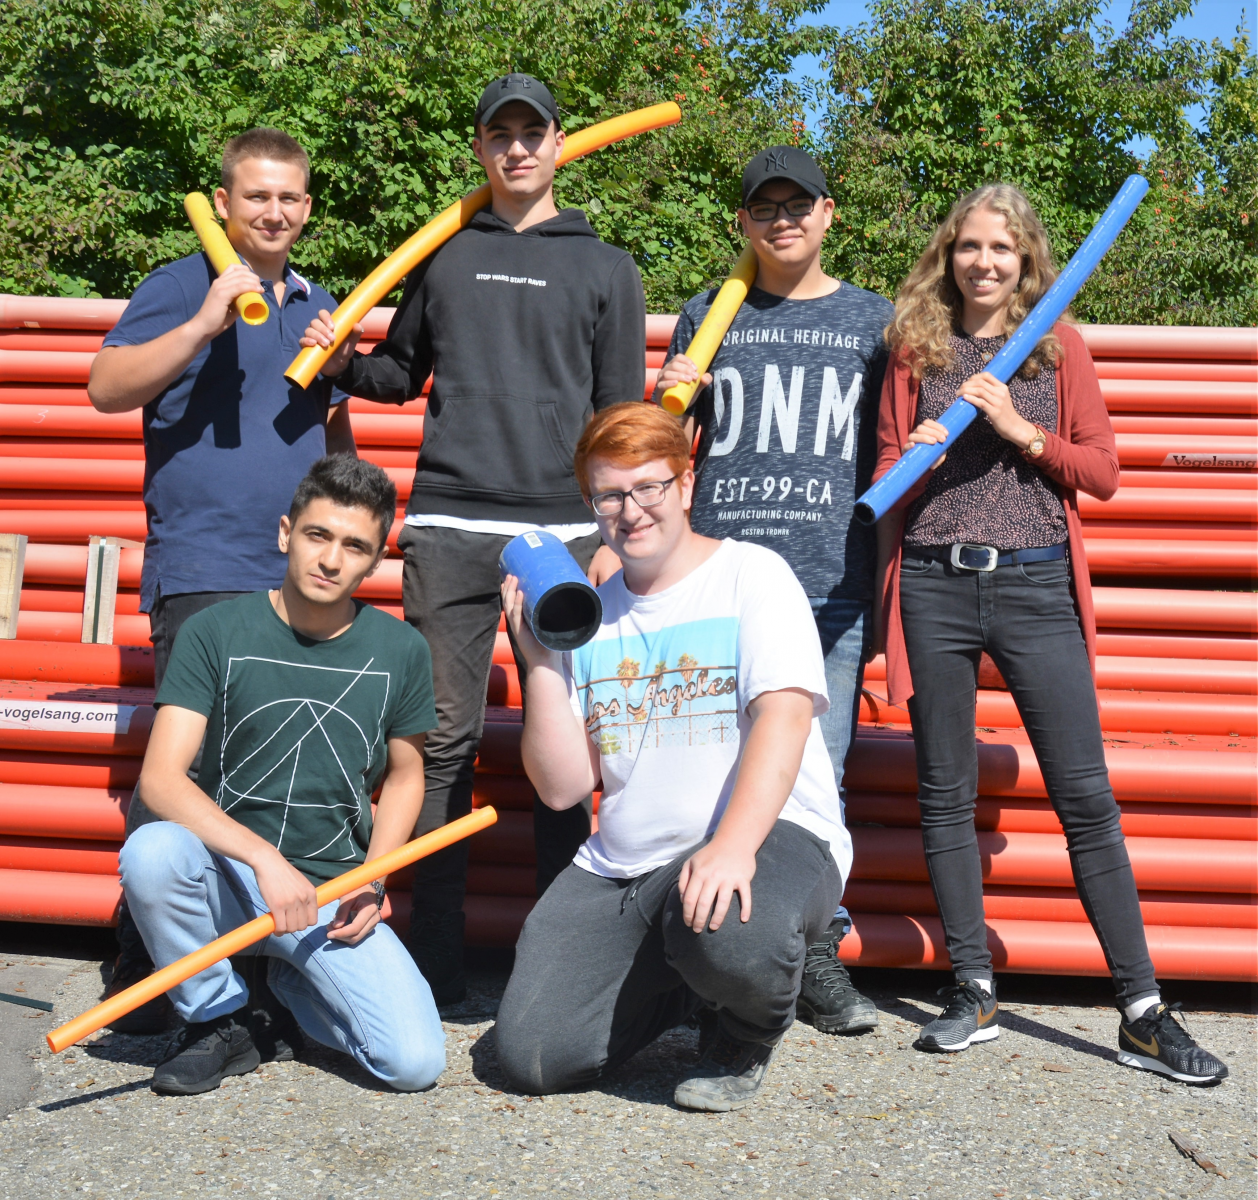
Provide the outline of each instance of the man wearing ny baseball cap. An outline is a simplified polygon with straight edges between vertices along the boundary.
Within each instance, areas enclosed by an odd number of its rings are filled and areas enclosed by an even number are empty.
[[[556,100],[542,81],[514,72],[488,84],[475,109],[472,148],[490,183],[492,203],[412,273],[385,341],[366,356],[355,352],[359,329],[330,358],[322,373],[352,395],[392,404],[414,399],[432,372],[423,438],[403,532],[405,616],[423,633],[431,648],[438,726],[425,747],[426,798],[417,832],[426,832],[471,810],[473,766],[483,728],[486,688],[501,609],[497,560],[506,541],[527,530],[555,532],[597,583],[620,569],[619,561],[601,542],[572,471],[575,445],[592,413],[617,402],[643,398],[646,311],[640,274],[630,254],[601,242],[580,209],[557,210],[553,193],[555,166],[564,141]],[[409,947],[440,1004],[457,1002],[465,994],[462,915],[468,847],[460,843],[417,864]],[[534,801],[539,894],[567,864],[590,832],[589,804],[558,813]],[[326,311],[308,327],[304,345],[328,345],[332,322]]]
[[[886,358],[882,332],[895,312],[889,300],[824,273],[820,251],[835,210],[823,171],[808,153],[795,146],[776,145],[759,152],[744,168],[739,221],[758,258],[758,276],[711,365],[692,410],[701,429],[691,521],[697,534],[757,542],[777,552],[791,566],[810,600],[824,652],[829,709],[819,720],[838,784],[856,727],[864,661],[870,646],[875,549],[872,533],[852,520],[855,498],[869,485],[874,457],[877,408]],[[823,1032],[852,1034],[877,1025],[877,1009],[855,989],[836,949],[851,923],[841,907],[825,937],[807,948],[797,1013]],[[693,362],[682,353],[716,297],[713,290],[692,298],[682,310],[655,394],[656,401],[670,385],[699,377]]]

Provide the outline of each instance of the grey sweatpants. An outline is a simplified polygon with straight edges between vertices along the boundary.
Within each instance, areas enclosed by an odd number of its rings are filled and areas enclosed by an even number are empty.
[[[743,1041],[774,1044],[792,1023],[807,946],[823,935],[841,898],[844,883],[826,843],[796,824],[779,819],[756,855],[751,919],[744,924],[737,895],[720,929],[697,934],[683,924],[678,878],[683,864],[703,843],[696,845],[668,864],[634,880],[604,878],[573,865],[561,873],[530,914],[517,945],[515,966],[499,1009],[496,1032],[499,1059],[510,1082],[520,1091],[537,1094],[572,1090],[593,1083],[704,1005],[717,1009],[723,1029]]]

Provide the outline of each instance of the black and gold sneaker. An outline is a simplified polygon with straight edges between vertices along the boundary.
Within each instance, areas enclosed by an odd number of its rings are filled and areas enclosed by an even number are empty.
[[[975,1043],[994,1039],[999,1036],[998,1011],[994,981],[990,995],[976,981],[966,980],[956,985],[940,990],[938,995],[948,997],[942,1013],[922,1029],[915,1044],[916,1049],[934,1052],[951,1053],[965,1050]]]
[[[1197,1085],[1218,1084],[1230,1074],[1227,1065],[1197,1043],[1172,1015],[1180,1006],[1161,1003],[1134,1021],[1120,1020],[1118,1061],[1124,1065],[1157,1072],[1179,1081]]]

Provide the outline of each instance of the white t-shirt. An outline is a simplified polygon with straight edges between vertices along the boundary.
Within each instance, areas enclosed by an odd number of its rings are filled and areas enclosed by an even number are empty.
[[[725,540],[705,563],[665,592],[642,597],[629,592],[620,572],[599,588],[604,620],[593,641],[564,657],[572,705],[600,750],[603,788],[597,830],[576,853],[575,864],[597,875],[631,879],[668,863],[716,828],[736,781],[744,735],[750,730],[749,703],[765,692],[794,688],[812,692],[814,715],[798,777],[780,817],[805,827],[827,843],[845,881],[851,867],[852,850],[833,770],[817,718],[829,708],[820,642],[811,608],[800,584],[780,555],[754,544]]]

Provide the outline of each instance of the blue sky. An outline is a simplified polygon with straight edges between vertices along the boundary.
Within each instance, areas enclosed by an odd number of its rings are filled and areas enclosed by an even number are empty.
[[[1193,13],[1175,23],[1172,33],[1208,40],[1216,38],[1230,43],[1238,25],[1244,22],[1253,45],[1255,0],[1197,0]],[[824,11],[809,18],[810,22],[845,27],[857,25],[866,19],[867,8],[863,0],[829,0]],[[1125,26],[1131,0],[1112,0],[1106,7],[1106,17],[1117,30]],[[815,60],[801,58],[796,65],[796,77],[818,74],[818,65]]]

